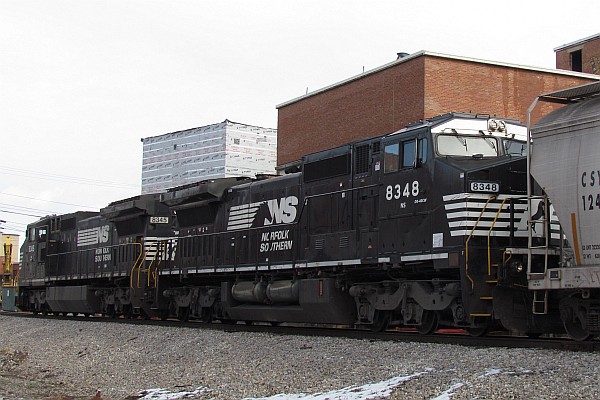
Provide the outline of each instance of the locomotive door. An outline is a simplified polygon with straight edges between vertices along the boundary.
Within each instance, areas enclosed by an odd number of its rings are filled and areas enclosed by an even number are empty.
[[[380,141],[368,143],[358,144],[354,150],[354,184],[356,188],[356,212],[357,217],[356,221],[357,225],[355,229],[358,229],[358,256],[363,260],[378,259],[379,237],[379,198],[380,196],[377,184],[379,181],[381,163],[380,156]]]
[[[358,192],[358,225],[360,238],[360,242],[359,246],[361,259],[372,259],[378,257],[378,244],[379,233],[377,225],[378,219],[378,204],[379,194],[375,188],[361,188]]]
[[[391,254],[430,251],[432,246],[431,225],[428,200],[431,186],[429,171],[427,167],[428,142],[426,138],[413,137],[386,143],[384,147],[384,173],[382,179],[382,194],[380,198],[381,228],[381,252]]]

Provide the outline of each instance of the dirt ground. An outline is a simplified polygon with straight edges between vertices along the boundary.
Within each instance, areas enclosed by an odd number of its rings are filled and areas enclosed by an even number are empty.
[[[88,396],[69,396],[70,389],[66,387],[64,383],[56,380],[51,371],[42,371],[42,375],[37,371],[31,371],[22,367],[28,356],[26,352],[12,350],[10,349],[0,349],[0,400],[15,400],[19,399],[34,400],[42,399],[47,400],[96,400],[101,398],[99,394],[92,393]]]

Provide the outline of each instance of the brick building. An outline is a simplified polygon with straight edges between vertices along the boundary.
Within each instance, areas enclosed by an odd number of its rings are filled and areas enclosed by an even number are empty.
[[[538,68],[421,51],[410,55],[400,53],[398,59],[383,66],[278,105],[278,138],[277,163],[280,168],[292,164],[306,154],[333,147],[356,140],[393,132],[413,122],[454,111],[495,115],[525,122],[528,107],[538,95],[565,88],[591,82],[600,79],[592,75],[569,71]],[[554,106],[545,105],[536,109],[534,120],[549,111]]]
[[[556,56],[556,68],[559,69],[586,73],[595,74],[600,74],[600,33],[592,36],[569,43],[558,47],[554,49]]]

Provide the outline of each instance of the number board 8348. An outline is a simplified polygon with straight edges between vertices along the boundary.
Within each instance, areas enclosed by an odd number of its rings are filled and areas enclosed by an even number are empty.
[[[473,192],[487,192],[498,193],[500,190],[500,184],[496,182],[471,181],[469,187],[470,185],[470,191]]]

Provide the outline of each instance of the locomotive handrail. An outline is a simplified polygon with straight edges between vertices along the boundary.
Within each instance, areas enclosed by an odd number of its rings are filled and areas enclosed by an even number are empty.
[[[145,258],[144,252],[143,249],[143,244],[140,242],[135,242],[134,245],[138,245],[140,249],[140,251],[139,255],[134,264],[132,267],[130,275],[130,288],[133,288],[133,280],[134,272],[136,268],[139,268],[138,263],[139,261],[140,263],[140,267],[141,265],[140,259]]]
[[[529,196],[528,213],[529,214],[528,221],[528,239],[529,243],[528,250],[528,275],[532,273],[531,267],[533,255],[532,251],[535,249],[540,249],[544,250],[544,265],[543,274],[547,272],[551,234],[551,218],[548,201],[548,197],[545,193],[541,195],[533,195]],[[544,244],[540,246],[533,246],[533,232],[534,228],[532,228],[538,221],[543,224],[542,230],[544,239]],[[532,210],[532,199],[541,199],[544,205],[543,207],[544,213],[538,220],[534,221],[532,218],[533,213]],[[575,246],[577,252],[580,246]]]
[[[465,273],[467,278],[471,283],[471,289],[474,290],[474,281],[469,274],[469,267],[468,263],[469,257],[469,242],[473,235],[475,230],[490,202],[496,198],[492,194],[489,198],[482,209],[479,216],[474,225],[465,243]]]
[[[163,259],[163,255],[167,255],[166,249],[167,241],[160,241],[156,242],[157,250],[153,259],[148,268],[148,272],[147,283],[149,288],[151,285],[151,278],[153,278],[154,285],[153,286],[155,289],[157,286],[157,272],[160,265]],[[152,267],[157,257],[158,257],[158,261],[153,273]]]
[[[69,275],[74,276],[83,274],[82,269],[82,263],[86,260],[81,260],[80,255],[88,256],[87,254],[95,252],[99,248],[107,248],[113,250],[129,246],[135,245],[139,245],[139,243],[126,243],[122,244],[103,245],[99,247],[88,248],[84,249],[79,249],[48,254],[47,257],[49,259],[56,259],[56,262],[59,263],[61,257],[75,256],[75,264],[78,272],[74,273],[64,274],[61,275]],[[121,267],[118,265],[122,263],[115,258],[114,261],[117,268],[120,273]],[[122,261],[127,263],[127,260]]]
[[[140,284],[141,272],[145,272],[148,273],[148,286],[149,284],[149,279],[151,268],[155,261],[158,254],[158,242],[151,242],[147,248],[144,255],[143,259],[140,263],[137,268],[138,271],[137,276],[137,288],[141,288]],[[147,269],[142,270],[142,265],[147,259],[148,255],[153,248],[157,250],[151,260],[149,265]],[[148,244],[147,240],[145,243]]]
[[[487,239],[487,244],[488,266],[488,276],[491,276],[491,256],[490,237],[496,222],[497,222],[499,216],[506,202],[509,198],[507,196],[502,202],[497,212],[488,232]]]

